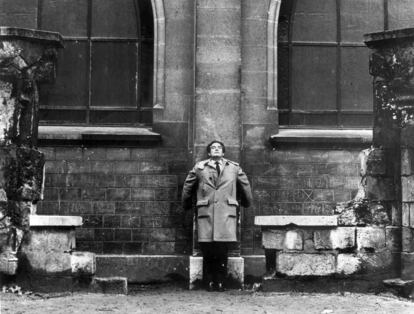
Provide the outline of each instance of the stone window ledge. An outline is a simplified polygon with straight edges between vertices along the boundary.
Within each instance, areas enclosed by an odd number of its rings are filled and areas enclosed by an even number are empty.
[[[278,134],[273,135],[269,138],[273,148],[281,144],[298,144],[302,143],[313,144],[366,144],[370,145],[372,141],[372,129],[291,129],[285,128],[287,129],[280,129]]]
[[[58,126],[39,126],[38,138],[40,146],[55,145],[105,145],[136,146],[152,146],[161,142],[161,134],[152,131],[148,128],[136,127],[112,127]]]
[[[312,226],[325,227],[335,227],[338,225],[337,220],[337,216],[333,215],[329,216],[311,216],[273,215],[269,215],[267,216],[255,216],[254,224],[257,226],[266,227],[283,227],[293,225],[300,227],[308,227]]]
[[[40,215],[30,215],[29,218],[29,223],[30,227],[72,227],[81,226],[82,224],[82,217],[78,216],[60,216]]]

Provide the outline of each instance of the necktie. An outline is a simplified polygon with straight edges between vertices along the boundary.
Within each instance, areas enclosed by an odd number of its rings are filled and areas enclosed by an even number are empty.
[[[215,162],[216,168],[216,170],[219,177],[220,174],[220,169],[219,162],[217,161]]]

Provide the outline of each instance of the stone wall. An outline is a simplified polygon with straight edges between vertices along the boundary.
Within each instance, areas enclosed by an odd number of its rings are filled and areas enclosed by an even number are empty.
[[[247,150],[244,155],[245,161],[244,168],[252,183],[254,202],[253,207],[245,211],[242,234],[242,254],[263,254],[261,239],[260,228],[253,226],[254,216],[265,215],[333,215],[337,203],[349,201],[356,195],[360,180],[359,147],[351,147],[339,149],[303,146],[301,147],[283,147],[272,150]]]
[[[107,254],[189,254],[191,250],[191,213],[183,212],[179,196],[187,170],[188,158],[186,153],[178,150],[151,148],[145,149],[133,148],[41,147],[46,156],[46,176],[44,201],[39,204],[38,214],[78,215],[83,217],[83,227],[77,230],[77,249]]]

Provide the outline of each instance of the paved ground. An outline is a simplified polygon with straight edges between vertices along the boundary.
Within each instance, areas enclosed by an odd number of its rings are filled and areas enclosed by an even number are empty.
[[[414,313],[414,302],[397,298],[391,295],[384,295],[354,294],[348,293],[344,295],[336,294],[326,294],[276,293],[232,290],[221,293],[217,292],[191,291],[175,286],[155,286],[153,287],[137,287],[129,296],[88,293],[24,294],[20,296],[12,293],[0,293],[0,314],[19,313],[41,314],[50,313],[56,314],[61,313],[81,313],[85,314],[96,313],[166,313],[170,314],[177,313],[183,314],[190,313],[319,313],[323,314],[336,313],[381,313],[394,314]]]

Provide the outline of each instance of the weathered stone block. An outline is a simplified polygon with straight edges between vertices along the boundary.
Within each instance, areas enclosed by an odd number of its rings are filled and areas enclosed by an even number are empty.
[[[331,234],[331,230],[319,230],[314,232],[314,239],[315,249],[320,250],[327,250],[332,249],[332,245],[330,236]]]
[[[411,148],[403,148],[401,151],[401,175],[406,176],[408,176],[414,174],[414,150]]]
[[[385,175],[386,173],[387,168],[386,161],[386,153],[384,150],[380,149],[375,149],[370,152],[366,161],[367,165],[366,170],[366,174],[375,176],[380,175]]]
[[[402,201],[405,202],[414,202],[414,191],[412,188],[414,185],[414,176],[410,175],[412,176],[405,176],[401,177],[402,198]]]
[[[414,252],[414,228],[408,227],[402,227],[402,251],[405,252]]]
[[[357,230],[357,245],[358,249],[383,249],[386,245],[385,228],[367,227],[358,227]]]
[[[390,227],[386,227],[386,247],[392,252],[400,252],[401,250],[402,232],[400,227],[392,227],[388,226]]]
[[[351,248],[355,246],[355,228],[351,227],[339,227],[336,229],[331,230],[330,237],[333,249],[346,249]]]
[[[327,253],[325,254],[314,254],[292,253],[284,253],[281,252],[277,254],[277,271],[283,274],[290,276],[327,276],[333,274],[336,270],[336,266],[335,255]]]
[[[283,250],[284,246],[283,245],[284,240],[286,231],[282,230],[263,230],[262,233],[262,244],[265,249],[270,249]]]
[[[361,261],[359,257],[357,255],[353,254],[338,254],[337,259],[337,273],[345,275],[350,275],[356,273],[360,270],[361,266]]]
[[[361,260],[361,271],[368,274],[373,273],[389,273],[389,276],[393,276],[393,272],[396,272],[398,269],[398,264],[399,254],[394,254],[387,250],[387,251],[378,252],[372,253],[358,253],[357,257],[358,256]]]
[[[301,230],[291,230],[286,232],[283,244],[284,249],[289,250],[303,250],[303,235]]]
[[[78,276],[92,276],[95,274],[96,270],[96,261],[95,254],[90,252],[72,252],[71,256],[71,260],[72,274]]]
[[[109,277],[103,278],[99,277],[95,277],[93,280],[91,287],[94,292],[104,293],[111,294],[128,294],[128,287],[127,278],[123,277]]]
[[[245,277],[250,276],[255,277],[259,277],[263,275],[266,269],[266,264],[265,257],[262,255],[247,255],[249,256],[243,255],[244,261],[244,271]]]
[[[401,253],[401,278],[404,280],[414,280],[414,253]]]

